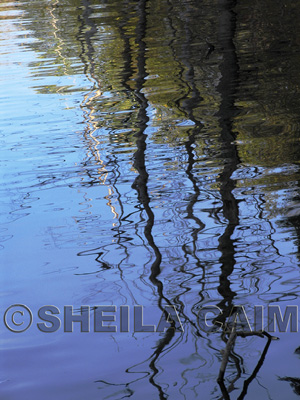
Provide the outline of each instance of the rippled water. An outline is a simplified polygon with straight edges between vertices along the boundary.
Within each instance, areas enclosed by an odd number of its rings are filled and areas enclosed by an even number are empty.
[[[25,304],[33,311],[33,324],[25,333],[12,333],[1,322],[1,351],[0,392],[3,399],[159,399],[221,399],[222,392],[217,380],[227,339],[220,331],[203,332],[199,327],[199,311],[204,306],[219,306],[223,323],[228,318],[233,305],[242,305],[250,317],[255,306],[279,305],[283,311],[287,305],[299,305],[300,137],[299,133],[300,89],[300,1],[268,1],[124,0],[112,2],[89,0],[0,1],[0,34],[1,252],[1,315],[12,304]],[[296,399],[300,393],[298,334],[289,331],[273,333],[281,339],[269,343],[266,337],[237,337],[233,354],[226,367],[224,399]],[[75,322],[73,333],[64,332],[63,326],[55,332],[46,334],[37,329],[37,310],[43,305],[73,306],[77,313],[82,305],[92,306],[117,305],[116,322],[118,326],[120,305],[129,305],[131,323],[129,333],[82,332]],[[144,323],[157,325],[165,305],[176,305],[184,333],[169,329],[162,333],[133,332],[133,305],[144,305]]]

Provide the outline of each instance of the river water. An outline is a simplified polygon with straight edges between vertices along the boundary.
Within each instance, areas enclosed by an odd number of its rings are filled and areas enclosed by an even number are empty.
[[[145,399],[296,399],[300,393],[299,333],[290,331],[299,301],[300,181],[300,96],[300,1],[156,0],[37,0],[9,2],[2,0],[0,4],[0,53],[1,275],[1,331],[0,391],[2,399]],[[267,336],[237,336],[227,363],[223,384],[217,381],[228,337],[216,322],[229,322],[233,305],[242,307],[254,332],[254,313],[263,310],[264,329],[280,340],[269,340]],[[36,324],[43,322],[37,310],[51,304],[62,324],[53,332],[43,333]],[[73,332],[68,332],[63,320],[65,306],[73,306],[73,313],[91,317],[89,332],[80,332],[80,322],[73,322]],[[116,320],[103,322],[104,326],[117,326],[117,332],[94,332],[93,322],[95,306],[116,306],[103,314]],[[272,333],[268,312],[271,306],[278,306],[282,313],[292,309],[290,324]],[[134,323],[135,305],[143,305],[143,324],[158,326],[162,318],[167,328],[161,332],[139,332]],[[23,330],[32,311],[32,324],[25,332],[13,333],[3,322],[4,311],[16,304],[27,305],[23,313],[6,313],[6,323],[15,330]],[[175,331],[162,315],[173,306],[183,327]],[[129,326],[122,325],[120,310],[129,312]],[[207,326],[203,325],[205,308],[213,312],[207,315]],[[239,330],[245,320],[241,313]],[[85,315],[81,306],[89,306]]]

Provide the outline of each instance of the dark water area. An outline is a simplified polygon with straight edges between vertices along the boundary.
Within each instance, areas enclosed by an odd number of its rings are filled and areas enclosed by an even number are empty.
[[[0,397],[5,400],[34,399],[190,399],[298,399],[300,394],[300,332],[292,332],[292,317],[284,330],[270,331],[269,306],[279,306],[282,312],[299,306],[300,228],[300,1],[255,1],[141,0],[137,1],[59,0],[2,1],[0,5],[0,127],[1,202],[0,253],[1,260]],[[157,326],[168,306],[176,308],[183,328],[175,330],[170,322],[162,332],[137,332],[134,326],[134,308],[137,304],[143,306],[143,324]],[[11,332],[2,320],[6,310],[14,304],[25,304],[32,312],[32,324],[25,332]],[[81,306],[89,306],[90,332],[81,332],[79,322],[73,324],[73,332],[64,332],[63,307],[72,305],[74,314],[82,311]],[[36,325],[42,322],[37,310],[46,305],[54,305],[60,312],[61,327],[54,332],[43,333]],[[115,305],[115,321],[104,321],[103,326],[117,325],[117,332],[93,332],[94,307]],[[253,334],[233,336],[234,329],[242,330],[243,317],[236,328],[231,314],[234,306],[243,306]],[[121,332],[120,306],[129,306],[129,332]],[[262,309],[266,336],[254,327],[254,313]],[[204,307],[215,311],[207,316],[208,329],[202,329]],[[24,315],[17,312],[10,322],[22,324]],[[224,364],[226,368],[223,379],[218,379]]]

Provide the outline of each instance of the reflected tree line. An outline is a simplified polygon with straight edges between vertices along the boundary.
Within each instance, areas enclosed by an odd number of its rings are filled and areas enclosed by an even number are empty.
[[[92,84],[81,104],[86,124],[84,134],[88,155],[82,169],[89,185],[104,184],[108,187],[107,203],[116,221],[111,230],[117,245],[123,249],[123,256],[117,266],[123,284],[134,300],[134,295],[126,277],[124,266],[131,257],[131,235],[140,235],[143,245],[151,255],[145,266],[148,282],[154,289],[158,307],[164,311],[164,305],[177,304],[181,319],[190,327],[195,343],[200,337],[214,353],[218,350],[199,330],[196,322],[197,312],[203,303],[216,294],[206,295],[210,290],[206,280],[210,270],[208,262],[201,257],[202,234],[207,227],[197,207],[204,198],[217,205],[206,211],[218,227],[214,243],[218,256],[218,270],[213,273],[218,279],[216,304],[223,311],[215,320],[225,324],[232,311],[237,293],[231,287],[237,260],[237,228],[241,225],[240,210],[241,195],[248,195],[235,177],[242,163],[250,165],[243,181],[250,191],[256,185],[262,188],[272,184],[290,188],[286,177],[279,174],[264,175],[257,166],[268,168],[287,163],[299,164],[299,137],[296,112],[300,105],[290,91],[299,89],[300,77],[294,66],[300,55],[295,54],[287,61],[281,54],[297,44],[289,29],[294,30],[286,7],[297,8],[297,2],[287,5],[281,1],[247,4],[229,0],[218,0],[211,2],[168,0],[125,0],[115,3],[90,0],[66,0],[63,6],[57,0],[47,3],[50,13],[35,2],[28,5],[28,13],[46,21],[43,28],[31,26],[41,38],[44,33],[52,32],[53,36],[42,49],[37,42],[31,45],[47,57],[55,52],[52,74],[70,75],[78,73],[71,62],[70,46],[81,64],[82,72]],[[151,187],[156,171],[149,158],[153,146],[166,144],[172,148],[174,144],[184,156],[178,168],[182,170],[176,177],[185,178],[188,195],[183,197],[185,226],[189,226],[186,237],[179,240],[178,269],[162,274],[169,253],[155,233],[157,218]],[[169,398],[166,390],[167,382],[160,384],[160,360],[184,339],[174,332],[174,320],[159,341],[152,354],[140,364],[128,368],[127,373],[134,373],[144,365],[149,365],[142,378],[134,379],[123,385],[128,398],[134,394],[133,383],[146,377],[156,390],[160,399]],[[131,187],[136,194],[135,214],[140,215],[134,227],[126,228],[133,215],[127,213],[120,187],[123,178],[119,150],[119,143],[130,155],[130,162],[133,169]],[[237,376],[227,383],[223,376],[219,383],[223,398],[228,399],[243,371],[243,359],[233,351],[234,343],[229,335],[222,334],[228,358]],[[246,396],[249,385],[257,375],[267,354],[271,341],[269,337],[252,373],[244,382],[239,400]],[[256,208],[270,210],[270,216],[277,204],[266,189],[262,196],[253,195]],[[271,238],[275,228],[260,215],[259,222],[262,236],[270,237],[271,255],[280,256]],[[107,256],[107,247],[102,246],[94,252],[102,273],[114,267]],[[104,161],[101,151],[102,139],[98,134],[99,128],[106,130],[111,148]],[[285,220],[286,224],[294,226],[300,244],[299,215]],[[299,378],[285,377],[291,384],[295,392],[299,394]],[[299,183],[296,179],[289,195],[297,201]],[[192,293],[194,301],[189,314],[184,298]],[[198,161],[214,159],[213,168],[201,171],[206,166]],[[179,275],[177,288],[168,288],[174,274]],[[63,14],[68,6],[70,20],[66,25]],[[40,91],[63,91],[67,88],[44,88]],[[113,95],[103,100],[103,91],[111,91]],[[284,67],[291,73],[282,77]],[[268,16],[267,11],[271,6],[275,10]],[[262,90],[257,86],[263,83],[267,86]],[[98,168],[90,170],[91,161]],[[151,126],[158,127],[153,133]],[[287,134],[289,139],[282,143]]]

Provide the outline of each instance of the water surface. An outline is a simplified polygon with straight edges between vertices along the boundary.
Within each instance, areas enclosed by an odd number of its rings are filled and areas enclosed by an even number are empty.
[[[299,120],[300,2],[265,1],[127,0],[118,1],[72,0],[0,2],[0,45],[1,237],[2,279],[1,314],[12,304],[25,304],[33,310],[34,323],[25,333],[13,333],[1,325],[0,397],[7,399],[131,399],[219,399],[223,397],[217,379],[227,338],[219,332],[202,332],[198,323],[199,310],[206,305],[218,306],[225,321],[234,305],[242,305],[250,316],[255,306],[279,305],[283,311],[287,305],[299,305],[299,167],[300,159]],[[280,338],[267,347],[267,337],[238,337],[226,370],[224,398],[297,399],[299,394],[299,337],[289,329],[284,333],[273,333]],[[37,309],[50,304],[62,309],[71,304],[78,313],[81,305],[129,305],[131,324],[129,333],[82,333],[75,323],[73,333],[63,332],[63,325],[56,333],[42,333],[36,328]],[[171,304],[176,306],[185,332],[135,333],[132,327],[133,305],[144,305],[144,323],[157,325],[164,307]]]

